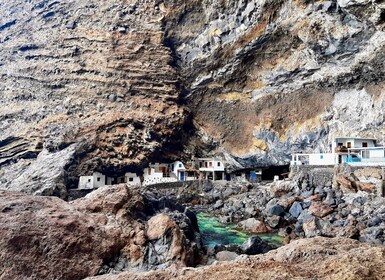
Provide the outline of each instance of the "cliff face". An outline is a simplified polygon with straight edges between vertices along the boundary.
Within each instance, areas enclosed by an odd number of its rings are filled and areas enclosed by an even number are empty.
[[[77,176],[94,170],[120,172],[143,165],[149,160],[162,155],[173,157],[178,151],[185,155],[213,152],[235,160],[233,165],[240,166],[287,164],[291,151],[326,150],[330,139],[337,135],[382,137],[384,130],[384,95],[385,5],[383,1],[351,0],[316,1],[263,0],[251,1],[233,0],[211,1],[205,0],[131,1],[7,1],[0,2],[0,96],[0,183],[4,189],[22,189],[34,193],[60,193],[66,185],[75,183]],[[193,124],[192,129],[182,129],[185,124]]]
[[[199,131],[218,146],[218,152],[228,153],[244,165],[285,164],[291,152],[307,150],[325,150],[333,137],[338,135],[382,137],[384,130],[384,54],[385,38],[384,34],[385,8],[383,1],[260,1],[188,1],[178,7],[181,15],[171,24],[168,34],[174,41],[183,79],[189,92],[186,98],[194,116],[194,122]]]
[[[0,116],[1,138],[0,147],[0,179],[3,189],[21,189],[33,193],[51,193],[52,185],[58,188],[55,192],[61,192],[66,182],[92,170],[124,172],[124,168],[138,165],[150,158],[176,135],[184,123],[186,115],[182,106],[178,104],[179,93],[177,73],[171,65],[173,61],[170,49],[165,46],[161,19],[164,13],[156,8],[153,1],[140,2],[132,1],[0,1],[0,41],[1,45],[0,82],[1,101]]]

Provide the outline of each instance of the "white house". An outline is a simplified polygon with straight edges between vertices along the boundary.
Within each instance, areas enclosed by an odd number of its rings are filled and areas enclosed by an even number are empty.
[[[179,161],[178,161],[171,163],[169,166],[170,170],[170,174],[175,178],[180,181],[186,181],[186,169],[183,163]]]
[[[331,151],[328,153],[295,154],[293,154],[291,164],[292,166],[299,165],[334,165],[344,163],[351,165],[364,166],[385,166],[385,147],[380,147],[376,146],[376,139],[369,138],[339,137],[334,139],[330,147]]]
[[[217,159],[211,158],[199,158],[195,160],[195,162],[199,169],[200,177],[203,179],[215,181],[224,181],[225,179],[225,166],[223,162]]]
[[[139,176],[135,173],[132,173],[129,172],[125,173],[125,183],[133,185],[139,185],[141,184],[141,180]]]
[[[78,189],[96,189],[106,185],[106,176],[101,173],[97,172],[94,172],[91,176],[80,176],[78,185]]]
[[[175,174],[173,172],[171,175],[169,164],[165,163],[150,163],[148,168],[145,168],[144,171],[143,178],[144,176],[143,186],[160,183],[177,182],[178,180],[176,176],[172,176]]]

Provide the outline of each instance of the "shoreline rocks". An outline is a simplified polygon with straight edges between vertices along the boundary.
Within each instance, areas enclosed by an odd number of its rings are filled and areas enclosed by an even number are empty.
[[[125,271],[142,271],[173,266],[194,266],[200,263],[203,252],[199,231],[194,220],[189,219],[193,214],[184,207],[164,200],[160,201],[143,195],[136,189],[123,185],[101,188],[80,199],[75,200],[69,203],[55,197],[32,196],[20,193],[0,192],[0,258],[2,277],[9,279],[82,279],[88,276]]]

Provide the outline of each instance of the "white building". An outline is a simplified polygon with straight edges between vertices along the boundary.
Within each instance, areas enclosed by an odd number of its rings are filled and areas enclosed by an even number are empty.
[[[331,145],[331,151],[328,153],[295,154],[293,154],[291,164],[292,166],[299,165],[333,165],[345,163],[358,166],[385,166],[385,147],[376,147],[376,139],[368,138],[356,138],[338,137],[340,138],[335,138]]]
[[[200,177],[202,179],[216,181],[225,181],[225,166],[223,162],[217,159],[211,158],[199,158],[195,160],[195,162],[199,169]]]
[[[177,162],[174,162],[169,165],[170,167],[170,171],[171,175],[179,181],[186,181],[186,169],[183,163],[179,161],[175,161]]]
[[[174,173],[171,173],[170,166],[169,164],[165,163],[150,163],[148,168],[144,168],[144,175],[143,173],[144,180],[142,185],[144,186],[161,183],[177,182],[178,180]]]
[[[131,173],[127,172],[126,174],[125,172],[125,183],[133,185],[139,185],[141,184],[141,180],[139,176],[135,173]]]
[[[78,185],[78,189],[96,189],[106,185],[106,176],[101,173],[97,172],[94,172],[91,176],[80,176]]]

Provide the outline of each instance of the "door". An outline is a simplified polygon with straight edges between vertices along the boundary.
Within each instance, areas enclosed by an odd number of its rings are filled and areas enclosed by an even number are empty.
[[[181,171],[183,172],[180,172],[180,181],[185,181],[185,172]]]

